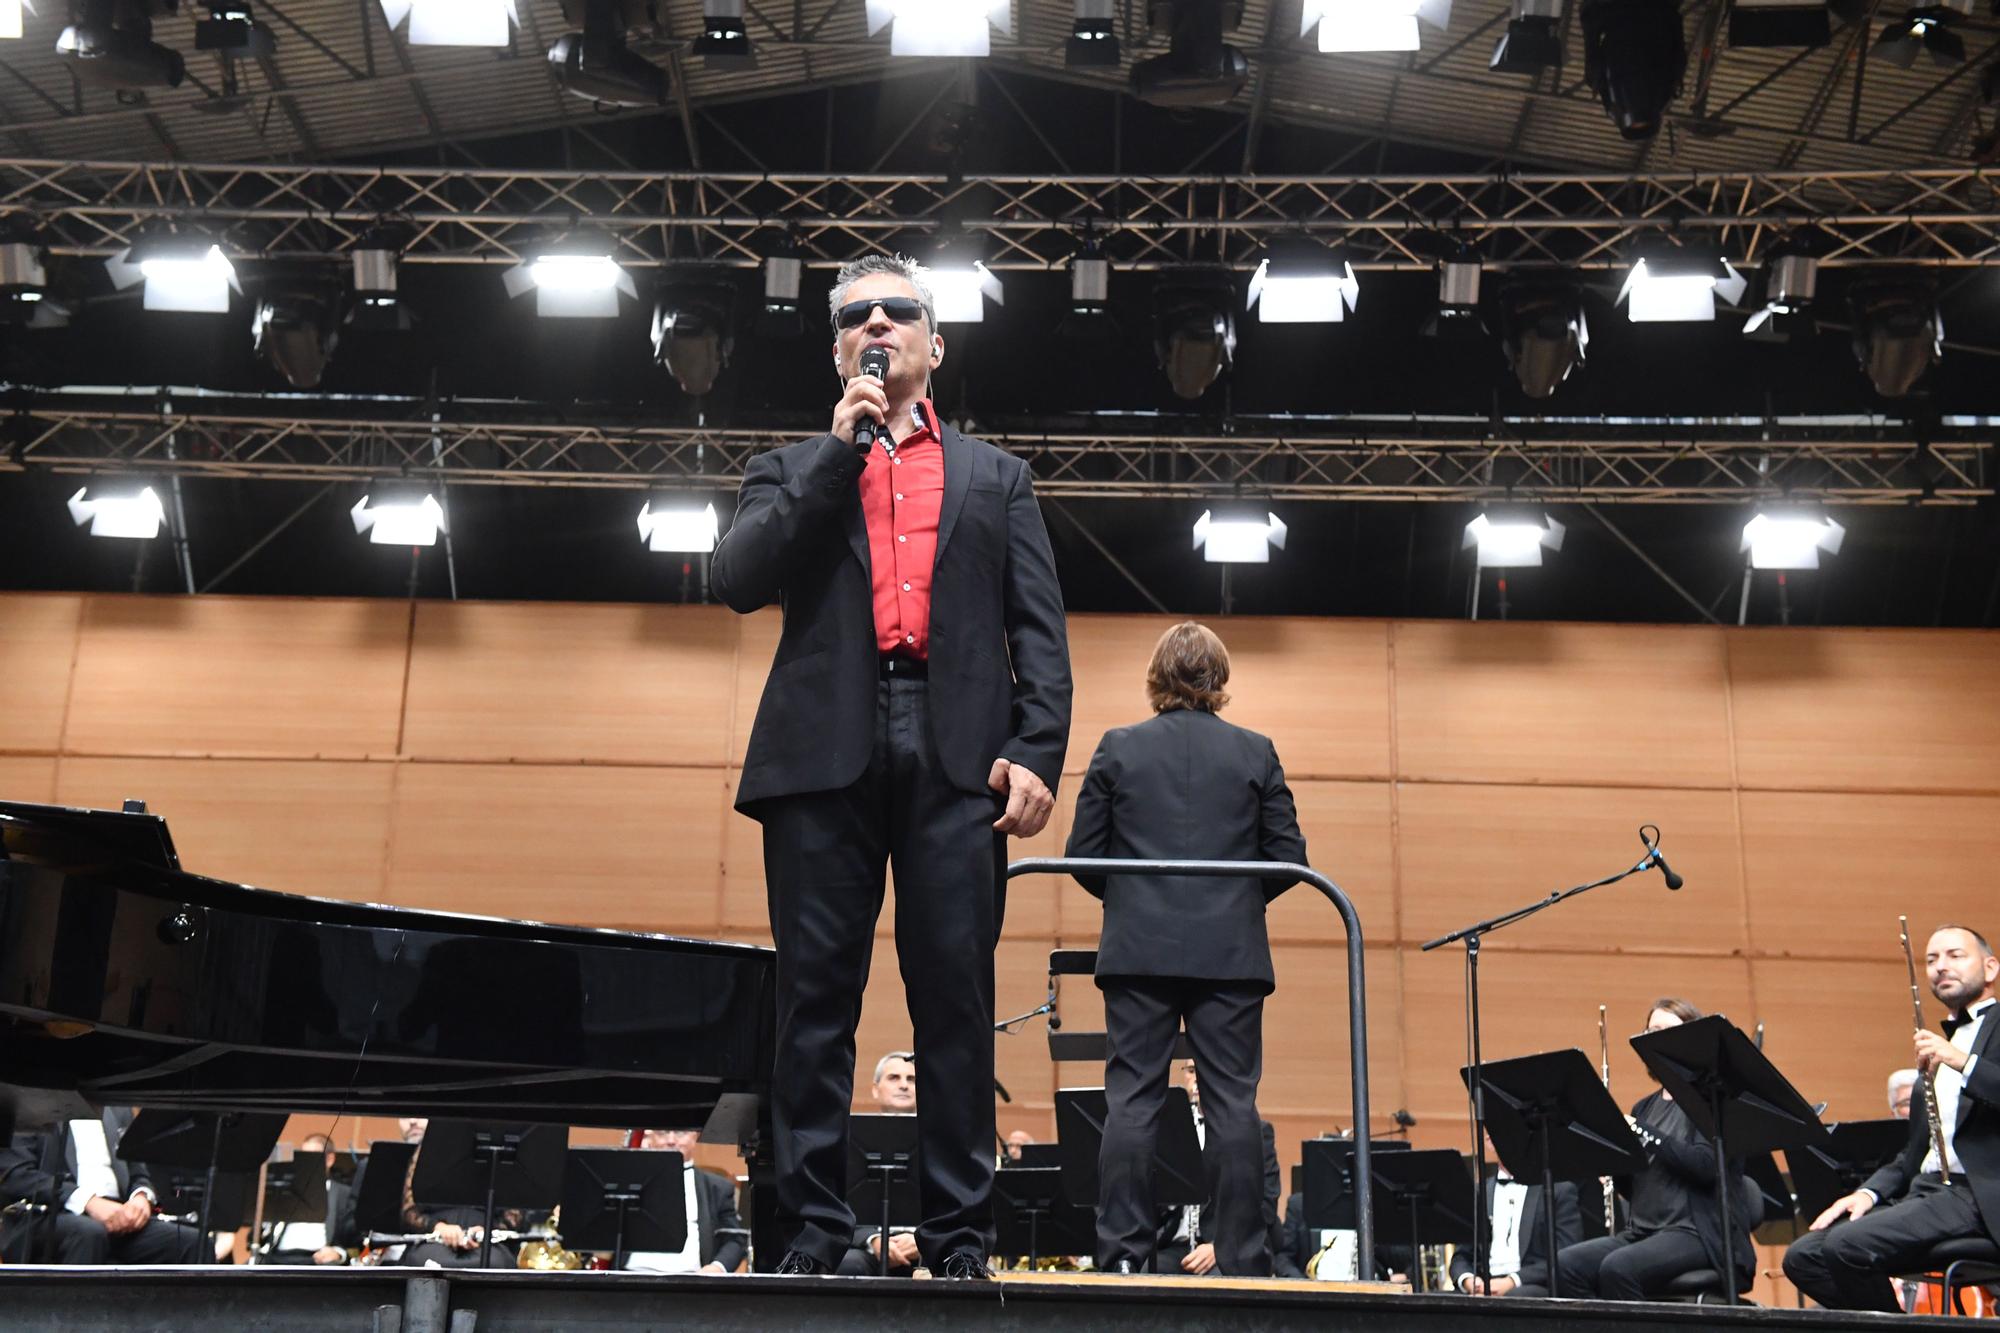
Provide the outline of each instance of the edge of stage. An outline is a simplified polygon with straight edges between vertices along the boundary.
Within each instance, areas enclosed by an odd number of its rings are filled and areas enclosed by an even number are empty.
[[[1409,1333],[1446,1333],[1471,1327],[1586,1333],[1705,1328],[1838,1330],[1880,1327],[1880,1316],[1779,1308],[1509,1300],[1475,1302],[1446,1295],[1415,1295],[1392,1285],[1021,1273],[990,1283],[882,1280],[869,1278],[665,1277],[631,1274],[375,1268],[330,1269],[78,1268],[11,1266],[0,1269],[0,1310],[13,1333],[171,1333],[283,1328],[290,1333],[503,1333],[584,1328],[600,1333],[699,1327],[719,1333],[788,1333],[792,1330],[917,1330],[921,1333],[977,1333],[1049,1328],[1145,1333],[1239,1329],[1249,1324],[1278,1333],[1333,1333],[1347,1329]],[[1899,1316],[1898,1329],[1955,1328],[1941,1319]]]

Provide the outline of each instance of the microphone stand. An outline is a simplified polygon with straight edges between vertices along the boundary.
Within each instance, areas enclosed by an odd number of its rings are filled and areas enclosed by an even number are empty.
[[[1476,1161],[1471,1214],[1473,1226],[1472,1251],[1481,1287],[1490,1283],[1490,1252],[1480,1242],[1487,1225],[1484,1202],[1486,1158],[1483,1124],[1483,1069],[1479,1015],[1478,964],[1484,935],[1518,922],[1580,894],[1611,884],[1665,862],[1658,861],[1659,828],[1650,824],[1642,826],[1639,833],[1646,854],[1631,867],[1598,880],[1555,891],[1531,903],[1430,940],[1420,947],[1425,953],[1462,940],[1465,947],[1469,1059],[1468,1094]]]

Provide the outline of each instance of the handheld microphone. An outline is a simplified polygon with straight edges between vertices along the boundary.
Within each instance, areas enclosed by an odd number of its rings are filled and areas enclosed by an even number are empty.
[[[1671,891],[1678,891],[1683,887],[1684,881],[1682,877],[1673,871],[1659,851],[1659,832],[1654,826],[1648,825],[1641,828],[1640,833],[1642,844],[1648,848],[1648,856],[1642,864],[1641,868],[1648,864],[1655,866],[1662,872],[1667,889]],[[1650,829],[1652,836],[1648,839],[1647,834]]]
[[[887,349],[878,345],[864,349],[859,359],[857,374],[874,378],[879,383],[885,383],[890,361]],[[881,426],[870,418],[864,417],[855,428],[855,449],[865,455],[877,439]]]

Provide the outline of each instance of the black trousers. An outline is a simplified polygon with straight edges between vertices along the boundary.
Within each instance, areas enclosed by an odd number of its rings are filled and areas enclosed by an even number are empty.
[[[8,1250],[7,1262],[39,1262],[59,1264],[186,1265],[212,1262],[212,1255],[203,1255],[199,1232],[192,1226],[155,1218],[139,1231],[113,1237],[96,1219],[64,1211],[35,1220],[29,1248],[19,1253]],[[25,1227],[21,1238],[29,1239]]]
[[[1684,1274],[1709,1267],[1709,1261],[1698,1236],[1691,1231],[1663,1231],[1636,1238],[1629,1233],[1593,1239],[1561,1249],[1558,1259],[1561,1296],[1637,1302],[1659,1293],[1673,1280]]]
[[[770,918],[778,957],[777,1052],[773,1113],[780,1222],[791,1245],[834,1269],[851,1246],[855,1219],[848,1202],[848,1118],[854,1083],[855,1035],[884,888],[885,863],[894,870],[896,949],[914,1035],[919,1127],[920,1251],[931,1268],[957,1249],[985,1253],[991,1244],[995,1127],[993,1080],[993,958],[1003,910],[1005,838],[990,827],[1003,808],[995,793],[969,793],[951,786],[930,738],[928,682],[897,676],[879,684],[874,748],[863,776],[847,789],[771,799],[760,806]]]
[[[1148,1269],[1154,1256],[1160,1213],[1154,1202],[1150,1168],[1169,1079],[1173,1045],[1183,1022],[1194,1050],[1205,1130],[1204,1157],[1209,1199],[1200,1229],[1215,1245],[1217,1272],[1234,1276],[1269,1276],[1272,1270],[1270,1236],[1263,1220],[1264,1177],[1261,1127],[1254,1099],[1261,1076],[1261,1022],[1265,991],[1260,983],[1128,976],[1098,978],[1104,997],[1109,1049],[1106,1062],[1107,1115],[1099,1161],[1098,1266],[1109,1271],[1124,1260],[1137,1272]]]
[[[1891,1277],[1917,1270],[1932,1247],[1944,1240],[1979,1236],[1987,1232],[1974,1196],[1960,1178],[1948,1187],[1935,1175],[1919,1177],[1904,1200],[1874,1208],[1859,1219],[1840,1222],[1828,1229],[1803,1235],[1787,1249],[1782,1263],[1786,1274],[1800,1290],[1826,1309],[1900,1312]]]

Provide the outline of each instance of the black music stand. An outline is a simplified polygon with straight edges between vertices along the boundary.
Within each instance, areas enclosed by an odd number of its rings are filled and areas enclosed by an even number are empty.
[[[541,1208],[560,1195],[568,1127],[550,1125],[432,1120],[425,1131],[411,1192],[416,1200],[429,1204],[479,1205],[483,1199],[484,1212],[480,1267],[490,1266],[494,1214],[499,1207]]]
[[[1353,1174],[1355,1144],[1348,1139],[1321,1138],[1302,1141],[1299,1174],[1306,1206],[1305,1225],[1312,1230],[1358,1230]],[[1411,1146],[1406,1140],[1377,1140],[1371,1143],[1371,1166],[1386,1154],[1412,1151]]]
[[[683,1180],[684,1157],[678,1152],[641,1149],[579,1149],[568,1152],[561,1193],[563,1245],[572,1251],[611,1250],[614,1271],[621,1270],[628,1250],[677,1253],[687,1241],[686,1195]]]
[[[1465,1200],[1478,1194],[1468,1190],[1468,1159],[1453,1148],[1372,1154],[1371,1160],[1374,1176],[1373,1208],[1376,1244],[1406,1243],[1409,1247],[1418,1290],[1423,1290],[1421,1249],[1425,1244],[1471,1243],[1474,1224]]]
[[[1155,1206],[1206,1205],[1208,1193],[1201,1144],[1195,1130],[1191,1106],[1184,1088],[1168,1087],[1155,1146],[1151,1177]],[[1108,1108],[1104,1088],[1059,1089],[1055,1101],[1064,1193],[1073,1204],[1096,1209],[1099,1195],[1098,1165]]]
[[[324,1223],[328,1217],[328,1193],[324,1151],[305,1151],[286,1161],[269,1163],[265,1168],[262,1206],[259,1216],[260,1222],[281,1224]],[[253,1262],[256,1251],[253,1241]]]
[[[914,1226],[921,1220],[922,1210],[917,1181],[919,1119],[915,1115],[859,1114],[850,1116],[848,1200],[857,1217],[870,1214],[880,1215],[879,1276],[889,1276],[889,1240],[892,1225]]]
[[[286,1115],[242,1112],[192,1112],[146,1109],[139,1111],[116,1145],[115,1154],[123,1160],[202,1173],[200,1185],[183,1176],[179,1191],[186,1196],[200,1195],[196,1210],[204,1247],[218,1219],[224,1175],[252,1176],[266,1163],[287,1121]],[[229,1189],[236,1213],[242,1213],[246,1182]],[[240,1216],[224,1219],[240,1226]]]
[[[994,1194],[997,1231],[996,1252],[1005,1255],[1027,1255],[1031,1272],[1036,1270],[1042,1254],[1082,1255],[1095,1254],[1095,1211],[1069,1202],[1063,1194],[1061,1166],[1019,1165],[995,1175]]]
[[[1698,1020],[1632,1037],[1629,1043],[1664,1089],[1678,1101],[1694,1127],[1714,1144],[1718,1201],[1727,1266],[1722,1274],[1731,1305],[1739,1302],[1733,1260],[1733,1182],[1728,1175],[1729,1152],[1746,1157],[1759,1152],[1824,1145],[1827,1133],[1810,1105],[1741,1030],[1720,1015],[1708,1015]]]
[[[1060,1145],[1055,1143],[1041,1144],[1022,1144],[1020,1159],[1011,1162],[1012,1168],[1027,1168],[1038,1167],[1059,1168],[1062,1163]]]
[[[1500,1160],[1518,1180],[1541,1180],[1545,1232],[1550,1239],[1550,1290],[1560,1292],[1554,1183],[1558,1180],[1583,1181],[1640,1170],[1645,1164],[1642,1146],[1584,1053],[1574,1048],[1485,1063],[1482,1073],[1486,1100],[1486,1127]],[[1475,1072],[1467,1065],[1460,1073],[1469,1086]],[[1483,1184],[1477,1195],[1484,1209]]]
[[[1800,1220],[1808,1225],[1840,1198],[1852,1192],[1906,1148],[1913,1133],[1909,1120],[1887,1119],[1841,1122],[1828,1126],[1826,1143],[1785,1149]]]
[[[408,1227],[403,1218],[403,1187],[418,1145],[400,1140],[373,1141],[364,1162],[357,1167],[360,1183],[356,1192],[355,1215],[357,1229],[364,1235],[405,1231]]]

